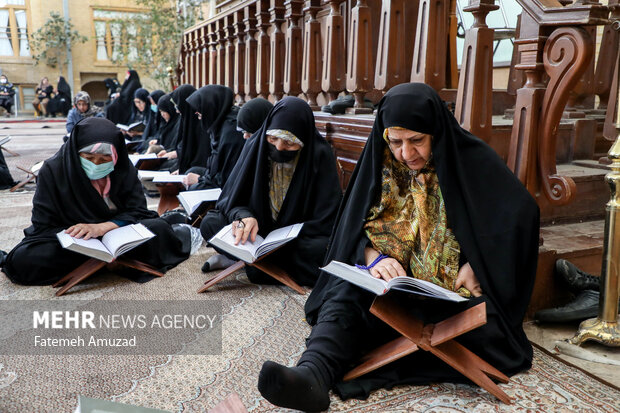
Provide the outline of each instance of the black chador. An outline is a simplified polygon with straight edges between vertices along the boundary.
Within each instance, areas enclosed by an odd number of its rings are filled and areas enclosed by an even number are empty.
[[[432,88],[421,83],[400,84],[391,89],[381,101],[372,131],[352,176],[336,221],[325,262],[336,260],[351,264],[366,264],[364,250],[370,244],[365,229],[370,210],[379,202],[387,184],[382,179],[387,146],[384,134],[387,128],[401,128],[432,136],[432,159],[445,208],[448,225],[480,284],[482,295],[467,301],[465,305],[438,303],[428,300],[410,300],[410,312],[429,324],[485,300],[487,311],[487,324],[459,337],[458,341],[505,374],[511,375],[531,367],[532,348],[521,326],[533,287],[538,253],[539,210],[532,197],[492,148],[462,128]],[[361,355],[399,336],[394,330],[369,313],[373,295],[337,277],[322,273],[305,306],[307,321],[313,326],[306,349],[295,368],[288,368],[272,362],[265,362],[259,378],[260,392],[274,404],[305,410],[324,410],[329,404],[328,390],[332,389],[343,398],[366,398],[372,390],[404,384],[421,384],[444,381],[461,382],[467,379],[430,353],[419,351],[352,381],[342,382],[342,376],[358,362]]]
[[[176,111],[170,99],[170,94],[166,94],[159,98],[157,105],[158,107],[158,112],[166,112],[169,116],[169,120],[166,121],[162,118],[159,125],[158,134],[156,138],[159,144],[168,152],[176,150],[178,136],[180,123],[180,116]]]
[[[106,117],[115,124],[129,124],[134,111],[133,109],[134,105],[133,101],[136,90],[142,87],[138,73],[134,70],[129,70],[119,93],[119,96],[114,99],[107,108]]]
[[[157,217],[156,212],[147,209],[146,202],[136,171],[129,159],[122,135],[115,125],[106,119],[90,117],[77,123],[68,140],[53,157],[47,160],[39,172],[37,188],[33,200],[32,225],[24,230],[25,238],[9,253],[3,269],[7,276],[15,283],[31,285],[44,285],[53,283],[83,263],[89,257],[62,248],[56,237],[57,233],[75,224],[113,222],[119,226],[141,222],[157,236],[124,255],[137,259],[164,272],[188,258],[189,253],[168,223]],[[106,176],[109,180],[102,194],[88,177],[81,164],[79,152],[83,149],[98,143],[109,144],[115,149],[116,159],[113,171]]]
[[[275,105],[260,129],[248,140],[238,161],[224,188],[215,210],[209,213],[201,225],[202,236],[208,240],[225,225],[237,220],[249,217],[257,218],[260,236],[265,236],[272,230],[297,223],[304,224],[299,236],[272,255],[276,262],[299,283],[305,285],[314,285],[326,250],[328,239],[342,195],[337,174],[335,157],[330,146],[317,130],[315,126],[313,113],[305,101],[294,97],[286,97]],[[272,192],[270,187],[274,180],[273,172],[279,167],[272,158],[275,147],[267,141],[267,130],[286,131],[303,143],[303,147],[298,151],[293,175],[278,212],[274,212]],[[257,282],[271,282],[271,278],[249,267],[247,273],[250,280]]]
[[[189,168],[197,166],[202,167],[206,167],[206,161],[210,154],[210,145],[208,137],[203,132],[200,120],[196,117],[195,112],[187,102],[187,98],[196,91],[195,87],[189,84],[185,84],[180,86],[171,93],[171,100],[180,114],[181,120],[178,134],[177,147],[177,152],[179,171],[180,175],[186,173]]]
[[[255,133],[261,126],[269,113],[273,107],[272,103],[265,99],[257,97],[244,104],[239,111],[237,118],[237,130],[251,134]]]
[[[203,133],[208,138],[210,146],[210,153],[204,164],[205,170],[192,171],[200,174],[197,184],[190,186],[189,190],[197,190],[215,188],[222,188],[236,163],[244,143],[242,133],[237,130],[237,117],[238,107],[233,106],[234,95],[231,89],[225,86],[217,85],[209,85],[200,88],[189,97],[187,101],[193,111],[201,114],[201,121]]]

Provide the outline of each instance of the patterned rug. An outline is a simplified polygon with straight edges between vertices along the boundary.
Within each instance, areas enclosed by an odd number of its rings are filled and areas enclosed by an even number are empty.
[[[285,410],[271,405],[262,398],[256,388],[257,376],[263,361],[268,359],[293,366],[304,349],[304,340],[310,330],[304,319],[303,306],[306,298],[285,287],[255,285],[248,282],[242,270],[203,295],[195,291],[208,277],[200,272],[200,266],[214,250],[203,247],[199,252],[161,278],[140,285],[111,273],[98,274],[72,289],[69,294],[56,299],[52,287],[27,287],[14,285],[0,272],[0,300],[198,300],[222,300],[223,345],[221,354],[208,356],[165,355],[151,356],[0,356],[0,412],[74,412],[79,395],[177,412],[204,412],[233,392],[237,392],[250,412],[277,412]],[[330,412],[419,412],[575,412],[619,412],[620,391],[559,360],[535,347],[533,368],[529,372],[518,375],[501,388],[516,401],[511,405],[502,404],[485,391],[471,385],[437,384],[426,386],[402,386],[389,391],[381,390],[374,392],[368,400],[342,401],[333,394]],[[22,238],[22,229],[28,225],[33,192],[31,190],[16,194],[0,191],[0,249],[9,250]],[[204,338],[199,335],[192,345],[200,346]]]

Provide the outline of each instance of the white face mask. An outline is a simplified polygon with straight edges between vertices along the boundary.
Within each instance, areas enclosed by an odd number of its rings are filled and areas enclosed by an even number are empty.
[[[7,81],[7,79],[3,78],[1,78],[0,81],[0,83],[6,83]]]

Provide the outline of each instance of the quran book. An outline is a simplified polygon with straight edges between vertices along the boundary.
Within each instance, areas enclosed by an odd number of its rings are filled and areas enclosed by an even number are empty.
[[[418,279],[408,276],[398,276],[388,281],[372,276],[368,270],[364,270],[338,261],[331,261],[328,265],[320,269],[376,294],[377,295],[384,295],[392,289],[425,296],[456,302],[467,301],[467,298],[463,297],[456,293],[428,281]]]
[[[142,132],[145,130],[145,126],[147,126],[142,122],[136,122],[129,125],[120,124],[116,124],[116,127],[127,132]]]
[[[249,237],[245,244],[234,245],[235,238],[232,233],[232,223],[221,230],[212,238],[207,242],[213,246],[217,247],[248,263],[253,263],[264,255],[282,246],[297,237],[304,223],[299,223],[277,229],[271,232],[263,239],[261,236],[257,235],[255,241],[251,242]]]
[[[170,174],[168,175],[157,176],[153,178],[153,183],[160,184],[175,184],[181,189],[187,190],[187,185],[184,184],[183,181],[188,175],[176,175]]]
[[[192,217],[200,215],[205,212],[209,204],[217,201],[221,193],[221,188],[216,188],[214,189],[192,191],[185,191],[180,193],[177,197],[188,215]]]
[[[154,237],[155,235],[142,224],[134,224],[117,228],[106,233],[101,239],[93,238],[86,240],[79,238],[71,237],[63,231],[57,233],[57,237],[63,248],[110,263],[123,254]]]
[[[168,159],[164,158],[158,158],[156,154],[151,153],[149,154],[142,154],[128,155],[130,160],[137,170],[156,170]]]
[[[155,178],[160,177],[164,177],[170,175],[171,175],[169,171],[162,171],[142,170],[138,170],[138,178],[142,181],[153,181]]]

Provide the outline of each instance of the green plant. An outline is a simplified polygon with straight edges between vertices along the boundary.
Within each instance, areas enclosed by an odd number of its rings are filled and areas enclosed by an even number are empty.
[[[176,66],[182,40],[183,31],[195,24],[197,20],[202,18],[202,4],[207,2],[202,0],[187,0],[183,1],[169,0],[135,0],[135,3],[147,9],[144,13],[136,13],[125,19],[119,19],[114,22],[122,27],[123,37],[123,46],[113,61],[117,63],[124,63],[131,68],[144,72],[158,83],[164,89],[169,88],[169,84],[167,68]]]
[[[57,12],[51,12],[47,20],[42,27],[41,27],[30,35],[30,45],[33,57],[36,64],[43,62],[47,65],[54,68],[58,67],[62,76],[64,66],[68,64],[68,48],[75,43],[85,43],[89,38],[80,34],[74,27],[69,18],[66,20]]]

